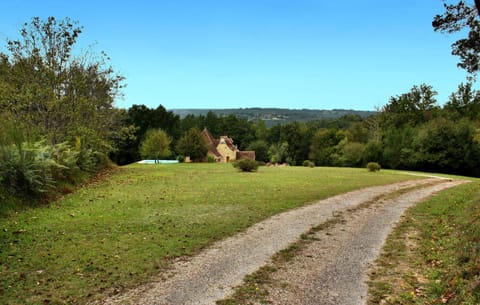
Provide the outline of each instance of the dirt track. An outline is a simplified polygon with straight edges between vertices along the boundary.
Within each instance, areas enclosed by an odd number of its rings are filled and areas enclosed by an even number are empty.
[[[102,302],[102,304],[139,304],[158,305],[189,304],[193,305],[212,304],[232,293],[234,287],[240,285],[244,276],[253,272],[267,263],[272,256],[279,251],[286,248],[308,230],[329,220],[337,213],[345,213],[346,224],[334,227],[338,232],[326,234],[320,230],[318,237],[322,242],[314,242],[306,251],[307,255],[300,255],[288,266],[275,273],[275,277],[281,285],[273,285],[269,289],[272,304],[363,304],[366,294],[365,275],[369,265],[378,254],[380,248],[395,222],[400,218],[405,209],[437,192],[464,182],[430,178],[421,180],[403,182],[385,186],[373,187],[355,191],[332,197],[313,204],[277,215],[255,225],[242,233],[217,243],[191,259],[176,262],[169,273],[155,282]],[[416,187],[402,195],[387,200],[381,198],[396,191]],[[347,210],[360,206],[366,207],[352,212]]]

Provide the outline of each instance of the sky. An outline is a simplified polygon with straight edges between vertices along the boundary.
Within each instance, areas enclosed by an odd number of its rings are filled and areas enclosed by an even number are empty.
[[[388,103],[390,97],[406,93],[415,85],[428,84],[438,92],[437,99],[441,106],[466,78],[466,73],[457,67],[457,58],[451,55],[451,45],[457,37],[434,32],[431,23],[434,16],[443,12],[443,0],[405,0],[401,1],[359,0],[332,1],[320,0],[117,0],[76,1],[54,0],[27,0],[9,1],[3,0],[0,12],[0,50],[4,50],[6,38],[16,38],[22,25],[35,16],[43,18],[54,16],[58,19],[69,17],[85,27],[78,42],[79,53],[91,46],[98,53],[106,51],[115,70],[126,78],[123,98],[116,100],[116,107],[127,108],[134,104],[144,104],[152,109],[162,105],[167,109],[184,108],[231,108],[270,107],[300,109],[341,109],[374,110]]]

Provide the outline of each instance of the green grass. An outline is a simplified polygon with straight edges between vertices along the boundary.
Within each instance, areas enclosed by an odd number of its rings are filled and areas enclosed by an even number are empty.
[[[323,198],[357,188],[416,178],[387,171],[369,173],[365,169],[289,167],[283,168],[262,168],[256,173],[238,173],[231,165],[211,164],[180,164],[176,165],[134,165],[121,168],[106,178],[91,184],[47,206],[3,211],[0,221],[0,304],[83,304],[146,282],[170,264],[173,258],[193,254],[214,241],[236,233],[259,221],[277,213]]]
[[[445,191],[425,202],[409,210],[405,219],[394,231],[389,237],[381,255],[377,261],[378,266],[371,276],[369,304],[442,304],[462,304],[469,305],[480,304],[480,180],[476,179],[470,183]]]

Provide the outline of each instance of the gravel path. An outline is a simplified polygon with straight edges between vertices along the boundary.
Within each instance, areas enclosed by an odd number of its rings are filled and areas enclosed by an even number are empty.
[[[296,209],[274,216],[251,227],[244,232],[216,243],[198,255],[190,259],[176,262],[169,273],[157,281],[146,286],[135,289],[123,295],[107,300],[101,304],[127,304],[170,305],[177,304],[190,305],[215,304],[215,301],[227,297],[235,286],[241,285],[244,276],[253,272],[268,262],[271,256],[297,240],[302,233],[332,218],[334,214],[362,204],[374,201],[380,196],[402,189],[418,186],[425,186],[420,190],[409,192],[394,200],[394,204],[379,210],[379,214],[375,214],[370,217],[359,217],[345,230],[352,233],[326,243],[312,243],[323,248],[324,255],[315,260],[325,261],[325,264],[314,263],[312,268],[299,261],[300,266],[293,266],[282,271],[293,289],[286,289],[282,292],[277,291],[272,287],[272,300],[279,304],[361,304],[360,300],[364,299],[366,289],[362,279],[369,262],[377,255],[379,248],[393,224],[400,216],[405,208],[440,190],[462,183],[431,178],[363,189],[332,197],[304,207]],[[312,273],[302,280],[301,274]],[[325,282],[332,282],[327,287]],[[318,272],[309,272],[314,269]],[[383,217],[388,216],[389,220]]]
[[[314,236],[316,240],[312,242],[289,262],[282,266],[280,270],[271,274],[272,280],[272,285],[268,287],[270,304],[335,305],[357,305],[366,304],[367,288],[366,282],[368,270],[371,264],[379,254],[383,244],[395,223],[400,219],[403,213],[407,208],[439,191],[464,183],[463,181],[445,181],[441,183],[410,191],[397,197],[375,201],[366,207],[352,212],[347,212],[342,215],[344,221],[326,230],[316,232]]]

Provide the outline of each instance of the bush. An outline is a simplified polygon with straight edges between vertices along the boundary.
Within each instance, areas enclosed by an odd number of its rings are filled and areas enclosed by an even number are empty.
[[[315,167],[315,163],[309,160],[305,160],[303,163],[304,168],[305,167],[309,167],[311,168]]]
[[[33,198],[44,198],[51,194],[58,187],[64,187],[64,184],[76,184],[84,181],[87,177],[101,169],[108,167],[111,163],[105,154],[89,149],[82,149],[79,151],[73,148],[66,142],[55,145],[46,144],[45,141],[29,142],[19,140],[17,144],[0,144],[0,187],[11,194],[18,197]]]
[[[239,160],[232,163],[233,166],[241,171],[246,172],[252,172],[257,171],[259,165],[258,164],[255,160],[247,159],[241,159],[243,160]]]
[[[367,167],[367,169],[371,172],[373,172],[380,171],[381,167],[377,162],[369,162],[366,167]]]
[[[210,163],[215,163],[215,158],[213,156],[209,155],[207,157],[207,162]]]
[[[17,145],[2,145],[0,155],[0,181],[5,189],[14,194],[22,195],[30,197],[39,197],[55,187],[55,182],[52,176],[52,171],[59,166],[55,161],[50,158],[51,148],[42,141],[34,143],[24,143]]]

